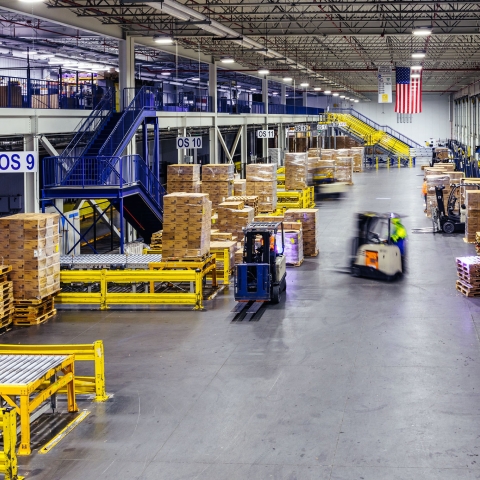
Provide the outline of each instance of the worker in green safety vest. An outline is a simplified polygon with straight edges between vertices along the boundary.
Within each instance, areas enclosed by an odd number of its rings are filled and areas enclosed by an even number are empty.
[[[392,218],[391,223],[391,239],[395,245],[399,247],[402,257],[405,253],[405,243],[407,236],[407,232],[405,228],[402,224],[399,218]]]

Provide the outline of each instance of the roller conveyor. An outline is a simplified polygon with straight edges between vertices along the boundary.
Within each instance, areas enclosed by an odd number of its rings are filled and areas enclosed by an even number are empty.
[[[141,254],[126,255],[124,254],[89,254],[73,256],[67,255],[62,255],[60,261],[62,269],[78,270],[103,269],[117,269],[121,268],[128,269],[148,269],[149,263],[154,263],[161,262],[162,255],[158,254],[145,255]]]
[[[57,366],[67,359],[68,355],[0,355],[0,384],[7,385],[26,385],[46,374],[48,371]]]

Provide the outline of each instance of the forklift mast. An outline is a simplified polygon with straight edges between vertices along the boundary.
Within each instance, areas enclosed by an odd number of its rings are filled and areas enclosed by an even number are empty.
[[[276,257],[283,254],[284,250],[283,222],[251,222],[244,230],[245,234],[244,251],[243,260],[244,258],[244,263],[264,263],[269,264],[274,263]],[[276,241],[277,232],[280,226],[282,231],[282,251],[278,252],[278,247]],[[271,239],[273,235],[273,253],[274,253],[272,262],[272,258],[270,245]]]

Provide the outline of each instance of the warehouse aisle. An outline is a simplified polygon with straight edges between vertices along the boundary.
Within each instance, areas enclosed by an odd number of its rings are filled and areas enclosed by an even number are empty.
[[[45,326],[10,332],[0,340],[15,343],[86,343],[103,338],[106,352],[107,390],[116,394],[107,404],[80,403],[81,408],[91,408],[94,412],[47,455],[19,459],[27,478],[72,480],[83,479],[201,480],[272,479],[391,480],[408,479],[463,480],[479,478],[480,360],[477,329],[480,325],[480,300],[464,298],[455,292],[455,256],[475,254],[473,246],[464,243],[461,236],[410,234],[412,227],[430,226],[423,213],[421,196],[422,172],[417,168],[355,174],[355,185],[345,200],[321,204],[321,251],[319,257],[307,259],[302,267],[288,270],[287,300],[269,308],[258,323],[231,324],[226,319],[233,302],[230,294],[215,299],[204,312],[180,311],[156,311],[63,312]],[[335,273],[334,268],[346,265],[349,240],[353,233],[353,214],[360,210],[389,211],[408,214],[404,222],[410,235],[408,277],[399,283],[382,283]]]

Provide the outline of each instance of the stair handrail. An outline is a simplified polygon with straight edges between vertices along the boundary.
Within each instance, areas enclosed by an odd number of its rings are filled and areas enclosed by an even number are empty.
[[[383,126],[372,120],[361,113],[352,108],[335,108],[329,111],[332,113],[342,113],[349,114],[362,121],[368,125],[378,130],[381,130],[396,138],[404,143],[408,146],[415,147],[421,147],[421,145],[417,142],[395,130],[387,125]]]
[[[155,106],[153,105],[146,107],[144,100],[141,104],[141,108],[138,109],[134,107],[141,98],[145,99],[145,93],[153,88],[148,86],[143,86],[135,95],[133,99],[124,110],[121,116],[102,146],[99,150],[98,155],[102,155],[103,152],[106,146],[112,139],[117,132],[121,125],[124,128],[126,119],[131,112],[139,112],[134,118],[132,123],[126,132],[123,132],[122,139],[129,133],[132,127],[136,122],[136,121],[142,114],[144,110],[155,110]],[[117,151],[111,153],[117,154]]]
[[[74,156],[79,156],[79,154],[73,155],[72,154],[82,141],[85,141],[86,134],[97,131],[113,110],[114,105],[113,100],[114,96],[112,88],[107,88],[106,92],[97,106],[87,118],[81,120],[75,130],[77,132],[59,157],[64,158]],[[84,150],[88,146],[89,142],[85,142],[85,146]]]

